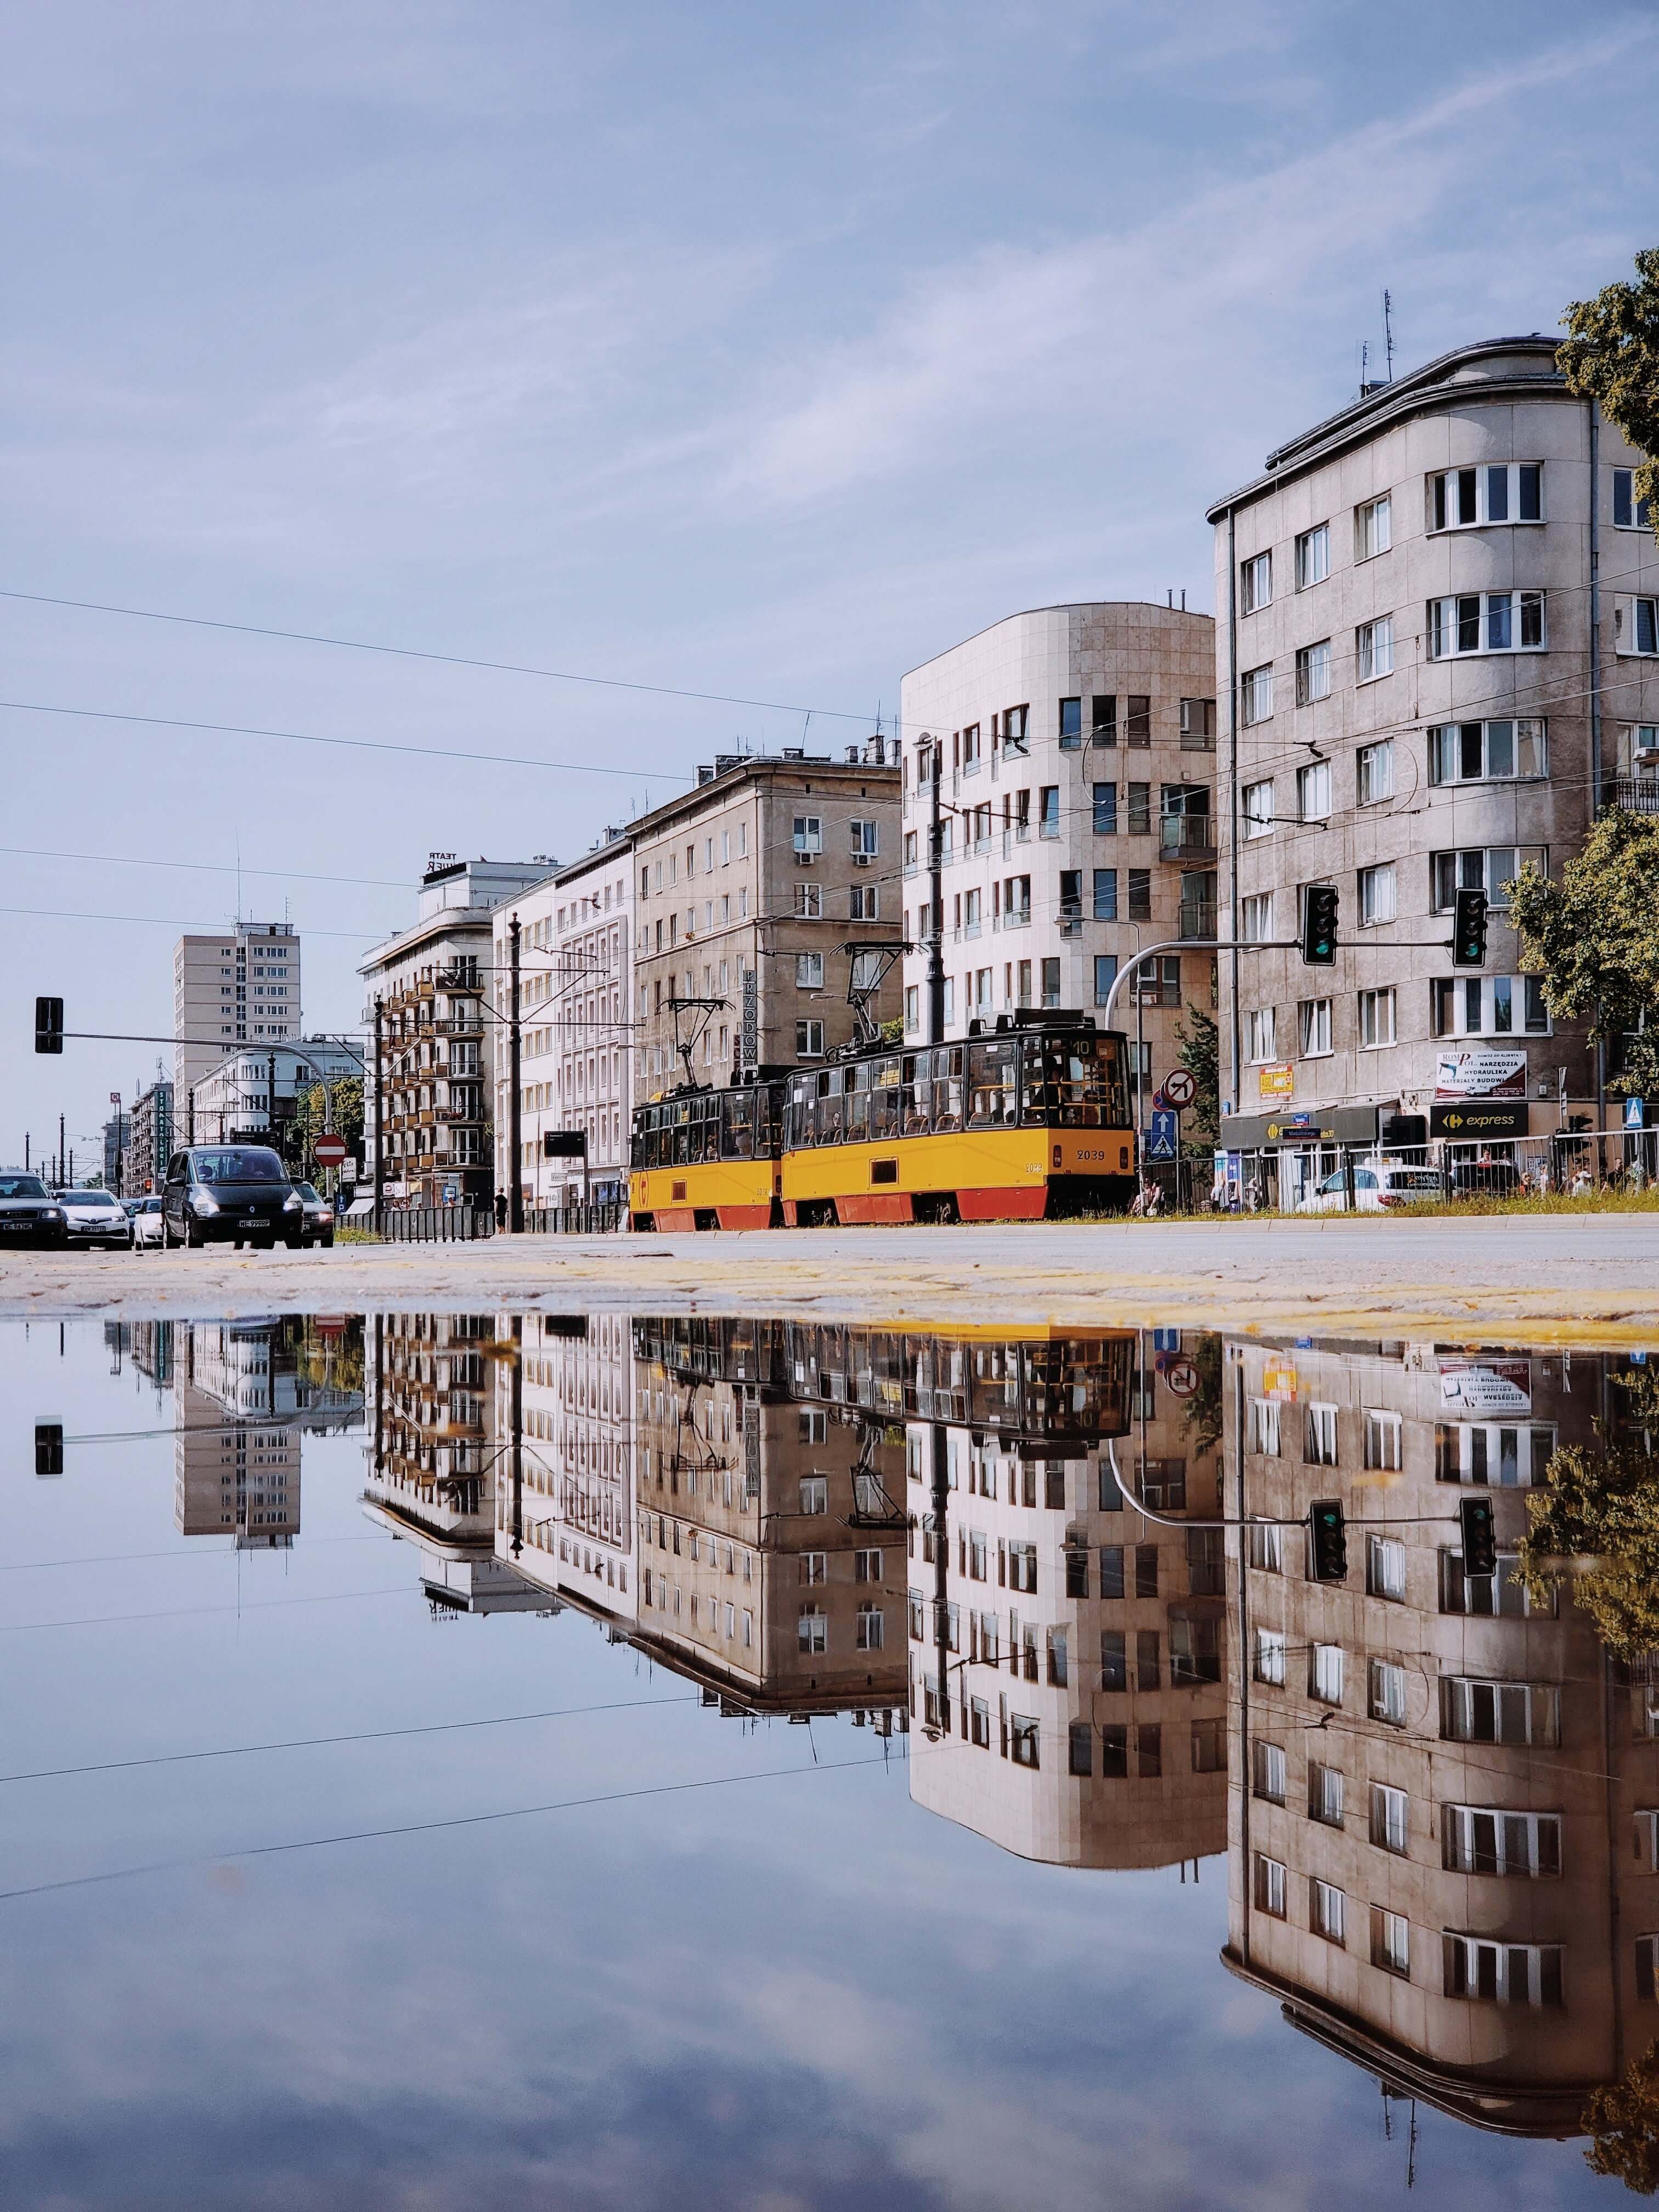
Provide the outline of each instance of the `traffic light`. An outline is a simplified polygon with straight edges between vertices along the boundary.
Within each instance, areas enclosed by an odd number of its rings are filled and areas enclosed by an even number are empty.
[[[1339,895],[1336,885],[1325,884],[1308,884],[1304,896],[1301,956],[1306,964],[1326,966],[1335,964]]]
[[[1488,900],[1485,890],[1479,889],[1462,889],[1456,892],[1452,953],[1453,966],[1479,968],[1484,964],[1486,949]]]
[[[1493,1514],[1490,1498],[1475,1495],[1460,1502],[1463,1556],[1463,1571],[1466,1579],[1471,1577],[1491,1577],[1498,1571]]]
[[[1333,1498],[1314,1501],[1310,1510],[1313,1580],[1323,1583],[1343,1583],[1347,1577],[1347,1557],[1344,1515],[1340,1502]]]
[[[62,1475],[64,1472],[64,1429],[60,1423],[37,1422],[34,1428],[35,1471],[37,1477]]]
[[[37,996],[35,1002],[35,1054],[62,1054],[64,1036],[64,1000],[58,997]]]

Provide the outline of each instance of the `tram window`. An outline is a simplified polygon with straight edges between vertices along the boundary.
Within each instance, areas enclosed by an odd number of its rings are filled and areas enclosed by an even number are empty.
[[[726,1093],[721,1103],[721,1156],[738,1160],[751,1159],[755,1154],[754,1111],[757,1094],[745,1091],[735,1091]]]
[[[938,1131],[954,1131],[962,1128],[963,1111],[963,1048],[958,1046],[942,1048],[933,1054],[934,1072],[933,1127]]]
[[[969,1127],[991,1127],[1014,1124],[1018,1121],[1017,1048],[1013,1039],[971,1044],[967,1049],[969,1076]]]
[[[872,1064],[872,1087],[869,1112],[869,1134],[878,1140],[897,1135],[900,1129],[900,1061],[896,1058]]]
[[[927,1079],[929,1055],[926,1053],[902,1055],[900,1063],[899,1106],[901,1133],[907,1135],[924,1133],[928,1130],[930,1086]]]
[[[1115,1039],[1086,1036],[1076,1039],[1062,1038],[1027,1039],[1023,1047],[1023,1114],[1027,1123],[1046,1120],[1065,1126],[1099,1127],[1121,1125],[1124,1105],[1118,1048]]]
[[[844,1071],[838,1068],[823,1071],[819,1078],[818,1141],[823,1145],[842,1142],[845,1127],[845,1110],[842,1091]]]
[[[869,1083],[872,1071],[869,1063],[859,1063],[846,1071],[846,1103],[845,1134],[849,1141],[864,1141],[868,1134],[870,1099]]]

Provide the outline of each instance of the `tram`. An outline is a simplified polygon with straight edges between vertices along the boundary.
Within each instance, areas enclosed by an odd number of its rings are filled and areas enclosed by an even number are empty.
[[[884,1048],[717,1091],[682,1091],[635,1111],[630,1174],[630,1220],[636,1230],[1044,1218],[1127,1207],[1134,1192],[1135,1142],[1129,1108],[1127,1040],[1121,1033],[1097,1031],[1089,1016],[1002,1016],[994,1027],[963,1042],[905,1051]]]

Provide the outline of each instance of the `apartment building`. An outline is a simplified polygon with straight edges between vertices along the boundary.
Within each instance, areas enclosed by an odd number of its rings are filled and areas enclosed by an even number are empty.
[[[363,1019],[371,1041],[365,1096],[365,1164],[380,1197],[401,1205],[426,1206],[489,1200],[494,1188],[492,1120],[498,1059],[506,1049],[492,1004],[493,908],[547,876],[553,864],[546,855],[527,863],[457,860],[452,854],[433,854],[420,886],[418,918],[414,926],[377,945],[359,966],[368,988]]]
[[[363,1419],[363,1394],[313,1374],[306,1355],[307,1323],[299,1316],[282,1319],[190,1324],[171,1333],[163,1360],[140,1361],[145,1371],[173,1382],[175,1434],[175,1524],[182,1534],[230,1536],[237,1550],[289,1549],[300,1528],[301,1455],[305,1436],[357,1426]]]
[[[1224,1850],[1227,1807],[1224,1557],[1218,1528],[1170,1527],[1140,1512],[1216,1517],[1219,1494],[1218,1438],[1200,1435],[1135,1334],[1097,1340],[1011,1341],[937,1337],[920,1362],[907,1438],[910,1541],[911,1794],[917,1802],[1026,1858],[1082,1868],[1157,1868]]]
[[[1565,1587],[1545,1609],[1531,1605],[1514,1571],[1527,1498],[1558,1443],[1586,1443],[1609,1397],[1602,1358],[1402,1344],[1323,1348],[1239,1340],[1228,1344],[1224,1401],[1228,1463],[1241,1467],[1245,1540],[1228,1535],[1238,1630],[1231,1671],[1230,1967],[1280,2000],[1291,2023],[1372,2071],[1390,2089],[1504,2132],[1571,2133],[1590,2087],[1613,2079],[1659,2031],[1654,1968],[1659,1942],[1659,1744],[1652,1689],[1625,1681]],[[1350,1517],[1346,1583],[1314,1583],[1297,1519],[1318,1498],[1338,1498]],[[1498,1554],[1495,1577],[1466,1574],[1456,1505],[1473,1484],[1492,1501]]]
[[[225,934],[190,933],[181,937],[173,947],[174,1036],[180,1040],[174,1050],[174,1088],[182,1108],[188,1093],[201,1077],[242,1044],[263,1045],[299,1038],[301,1016],[301,949],[298,933],[288,923],[240,923]]]
[[[362,1058],[357,1052],[327,1038],[303,1039],[304,1054],[276,1046],[237,1052],[200,1076],[192,1089],[187,1141],[204,1144],[246,1142],[282,1146],[285,1127],[322,1074],[331,1084],[364,1074]]]
[[[695,789],[631,825],[636,908],[634,994],[635,1101],[659,1096],[686,1079],[718,1086],[744,1067],[816,1062],[854,1039],[849,989],[854,981],[873,985],[869,1012],[877,1023],[899,1015],[899,979],[850,945],[896,945],[901,934],[896,855],[900,774],[885,740],[874,737],[839,760],[786,749],[779,757],[722,756],[700,770]]]
[[[159,1188],[174,1146],[173,1118],[173,1085],[158,1073],[155,1081],[140,1091],[131,1108],[130,1139],[125,1170],[125,1179],[129,1193],[142,1193]]]
[[[1138,1042],[1143,1075],[1155,1079],[1174,1064],[1182,1005],[1212,1007],[1213,955],[1182,952],[1179,942],[1216,934],[1214,626],[1208,616],[1143,603],[1084,603],[1018,613],[932,659],[903,678],[902,929],[913,949],[904,962],[905,1038],[928,1042],[929,838],[935,797],[941,818],[945,1039],[966,1036],[971,1024],[1030,1008],[1103,1009],[1120,966],[1135,951],[1166,939],[1172,945],[1120,999],[1118,1020]]]
[[[633,1504],[633,1323],[626,1314],[595,1315],[574,1323],[566,1316],[500,1316],[499,1334],[518,1333],[520,1358],[497,1369],[495,1418],[498,1434],[509,1443],[515,1476],[497,1485],[494,1532],[496,1556],[550,1600],[576,1603],[612,1624],[634,1620],[639,1595]]]
[[[1339,957],[1325,969],[1273,949],[1224,961],[1223,1091],[1241,1145],[1265,1141],[1269,1122],[1300,1111],[1348,1138],[1455,1134],[1478,1102],[1480,1136],[1500,1140],[1559,1127],[1562,1101],[1595,1102],[1598,1075],[1582,1029],[1553,1023],[1538,979],[1522,975],[1504,889],[1525,864],[1559,872],[1606,804],[1659,806],[1659,552],[1633,498],[1631,471],[1642,457],[1564,386],[1548,337],[1465,345],[1358,400],[1268,456],[1264,475],[1215,505],[1218,689],[1226,706],[1225,920],[1246,944],[1297,937],[1305,887],[1328,882],[1340,891]],[[1493,903],[1485,969],[1454,970],[1449,939],[1457,889],[1483,888]]]
[[[509,1012],[510,922],[515,915],[520,927],[520,1179],[526,1206],[545,1208],[625,1198],[635,1058],[632,1047],[634,882],[631,835],[611,828],[581,860],[550,874],[497,908],[494,919],[495,1000],[503,1024]],[[497,1055],[494,1142],[498,1188],[509,1179],[510,1076],[504,1051]],[[571,1152],[559,1141],[578,1134],[586,1152]]]

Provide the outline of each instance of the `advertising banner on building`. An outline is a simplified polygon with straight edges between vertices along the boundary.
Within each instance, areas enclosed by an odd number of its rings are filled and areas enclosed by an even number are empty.
[[[1458,1409],[1480,1418],[1529,1414],[1532,1408],[1530,1360],[1521,1358],[1465,1362],[1443,1358],[1440,1366],[1442,1402],[1446,1410]]]
[[[1528,1055],[1523,1050],[1484,1048],[1440,1052],[1437,1061],[1436,1099],[1443,1101],[1482,1098],[1525,1099],[1527,1093]]]

